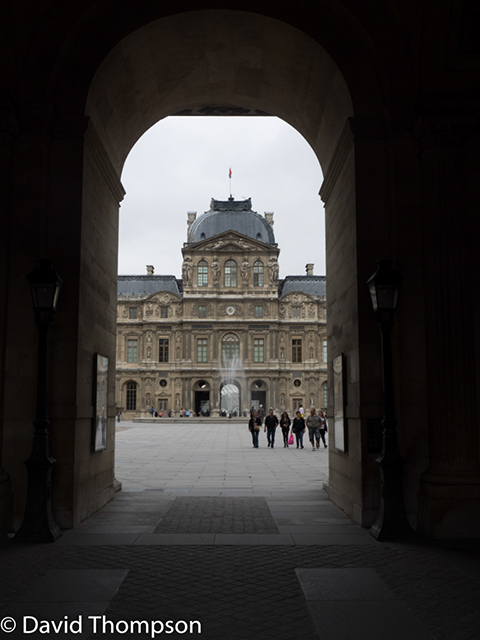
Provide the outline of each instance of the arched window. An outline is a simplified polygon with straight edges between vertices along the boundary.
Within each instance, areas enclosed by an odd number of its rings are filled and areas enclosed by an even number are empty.
[[[234,260],[228,260],[225,264],[224,270],[225,276],[225,287],[237,287],[237,266]]]
[[[197,282],[199,287],[204,287],[208,286],[208,265],[206,261],[202,260],[198,264],[197,270],[198,278]]]
[[[232,333],[229,333],[224,336],[222,340],[222,360],[226,362],[234,360],[239,358],[239,352],[240,342],[238,336]]]
[[[322,386],[323,390],[323,408],[326,409],[327,409],[328,405],[328,386],[326,381]]]
[[[255,287],[264,287],[264,267],[263,263],[258,259],[253,266],[253,283]]]
[[[126,411],[135,411],[137,402],[137,385],[134,381],[127,382],[126,391]]]

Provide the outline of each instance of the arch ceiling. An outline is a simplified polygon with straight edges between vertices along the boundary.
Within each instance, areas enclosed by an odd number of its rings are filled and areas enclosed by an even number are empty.
[[[314,149],[325,172],[347,119],[354,113],[346,82],[333,60],[318,43],[301,31],[275,19],[251,13],[234,11],[200,11],[180,14],[154,21],[134,31],[112,49],[97,70],[90,87],[86,107],[86,112],[119,173],[130,150],[143,133],[162,118],[180,113],[218,112],[218,108],[226,108],[227,113],[261,113],[280,117],[300,132]]]

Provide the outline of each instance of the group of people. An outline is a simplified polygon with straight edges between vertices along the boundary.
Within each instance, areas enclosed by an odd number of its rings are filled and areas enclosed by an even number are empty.
[[[304,448],[303,441],[304,434],[308,427],[309,440],[312,446],[312,451],[316,451],[320,446],[320,440],[323,441],[324,448],[327,448],[325,434],[328,430],[326,416],[322,410],[317,414],[315,408],[311,408],[310,413],[305,420],[302,408],[297,411],[292,423],[287,412],[283,412],[279,421],[271,407],[267,416],[263,416],[262,405],[257,411],[252,407],[248,428],[252,436],[253,448],[259,448],[259,434],[263,426],[264,431],[267,435],[267,446],[273,449],[275,441],[275,432],[279,425],[282,431],[284,448],[288,448],[291,435],[295,434],[296,444],[296,448]]]

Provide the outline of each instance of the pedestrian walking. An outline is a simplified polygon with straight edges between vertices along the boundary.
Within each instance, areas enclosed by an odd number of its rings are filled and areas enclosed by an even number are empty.
[[[262,404],[260,404],[259,407],[258,412],[258,416],[263,424],[265,417],[265,412],[264,408]]]
[[[150,413],[151,413],[151,417],[153,418],[155,413],[155,410],[153,406],[151,406]]]
[[[291,422],[287,412],[284,412],[281,417],[280,422],[280,426],[281,426],[284,444],[284,448],[288,448],[288,441]]]
[[[278,418],[274,415],[273,408],[270,408],[268,417],[266,416],[264,424],[265,424],[264,432],[267,432],[268,447],[274,448],[275,435],[275,431],[278,425]]]
[[[303,436],[306,429],[305,420],[301,415],[300,411],[296,411],[296,416],[293,421],[292,430],[296,438],[297,448],[304,448],[303,441]]]
[[[319,412],[320,417],[320,421],[319,432],[324,445],[324,448],[327,448],[327,446],[325,438],[325,434],[328,430],[327,426],[327,422],[325,413],[322,411]]]
[[[319,448],[320,434],[320,417],[316,413],[315,408],[312,407],[309,415],[306,420],[306,424],[308,428],[309,432],[309,439],[312,445],[312,450],[315,451]],[[316,443],[316,448],[314,447]]]
[[[251,419],[250,417],[248,428],[252,436],[253,448],[259,448],[258,441],[259,432],[261,428],[261,421],[258,416],[258,412],[254,410]]]

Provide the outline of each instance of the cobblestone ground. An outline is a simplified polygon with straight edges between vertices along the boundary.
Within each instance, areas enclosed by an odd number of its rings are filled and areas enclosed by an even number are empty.
[[[123,491],[106,507],[52,545],[18,546],[7,540],[0,543],[0,639],[56,637],[62,639],[151,638],[151,633],[126,632],[114,623],[133,621],[201,621],[201,633],[192,635],[207,640],[394,640],[404,640],[395,627],[408,615],[419,628],[417,638],[439,640],[480,640],[480,549],[471,542],[430,543],[421,540],[410,544],[377,543],[330,502],[321,488],[327,477],[327,453],[285,449],[253,449],[244,428],[188,424],[174,429],[170,426],[139,428],[124,424],[117,440],[117,476],[123,483]],[[372,570],[391,595],[390,601],[365,602],[365,611],[397,610],[397,617],[391,619],[391,633],[372,633],[370,620],[355,626],[365,615],[361,597],[352,629],[337,636],[335,611],[345,618],[351,610],[347,597],[323,598],[315,616],[295,569]],[[87,627],[82,634],[5,632],[1,625],[8,615],[17,620],[28,614],[59,620],[99,613],[105,615],[112,627],[94,633]],[[193,637],[180,631],[163,635],[170,638]],[[113,589],[104,591],[102,580],[115,582]],[[319,582],[320,593],[327,596],[326,587]]]
[[[232,497],[176,497],[174,502],[153,533],[279,533],[265,499],[261,497]]]
[[[347,568],[364,567],[374,568],[395,594],[414,614],[436,640],[478,640],[480,627],[480,586],[478,578],[468,576],[445,559],[444,554],[431,549],[397,550],[387,546],[311,547],[171,547],[63,547],[45,546],[41,555],[36,548],[18,548],[12,551],[10,545],[3,543],[0,554],[1,568],[1,617],[8,615],[11,606],[33,582],[53,568],[64,569],[128,569],[128,574],[106,611],[107,617],[112,620],[199,620],[202,625],[201,637],[207,640],[262,640],[267,638],[318,640],[318,635],[309,615],[305,599],[294,572],[294,568]],[[125,638],[125,634],[107,634],[112,638]],[[149,636],[139,633],[135,638],[142,639]]]

